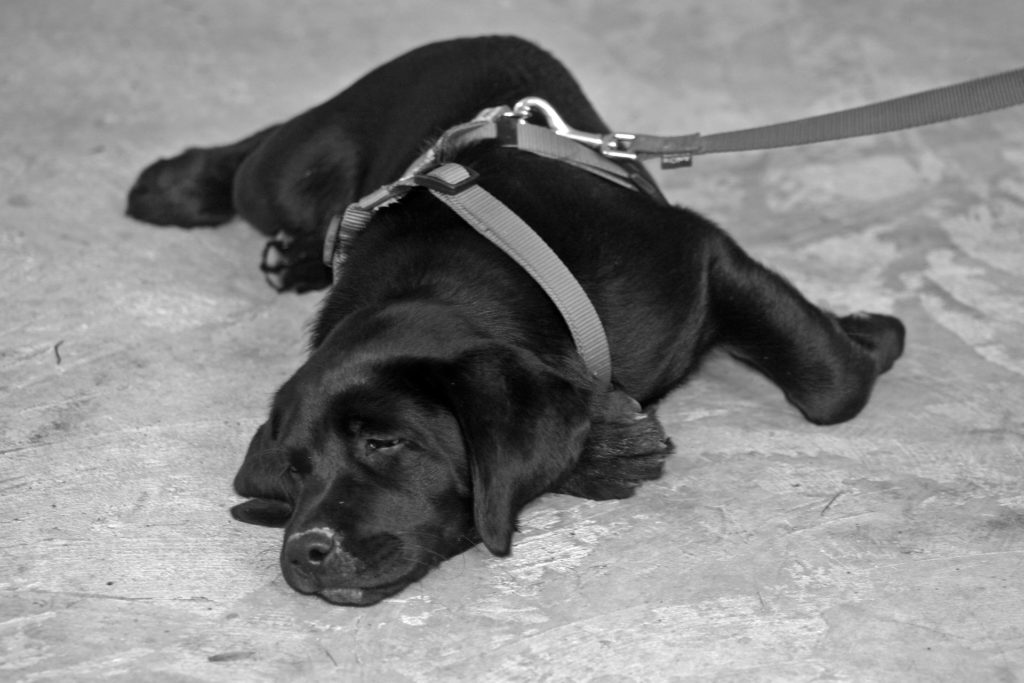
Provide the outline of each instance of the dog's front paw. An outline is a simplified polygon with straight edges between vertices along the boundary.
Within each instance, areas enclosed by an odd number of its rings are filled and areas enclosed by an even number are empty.
[[[304,239],[294,239],[282,232],[267,243],[264,249],[260,266],[268,284],[279,292],[289,291],[302,292],[321,289],[331,285],[331,272],[322,262],[322,243]]]
[[[567,478],[556,491],[595,500],[619,499],[631,496],[642,482],[661,478],[666,457],[673,451],[673,446],[653,412],[643,412],[637,403],[621,392],[612,392],[608,398],[605,410],[595,416],[578,463]]]

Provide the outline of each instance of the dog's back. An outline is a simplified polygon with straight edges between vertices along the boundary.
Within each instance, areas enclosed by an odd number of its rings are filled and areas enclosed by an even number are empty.
[[[279,288],[304,290],[328,285],[330,275],[319,261],[326,225],[330,217],[378,186],[396,180],[409,163],[445,129],[468,120],[487,106],[511,105],[525,96],[540,96],[551,102],[572,127],[593,132],[609,131],[568,70],[556,58],[530,42],[514,37],[489,36],[444,41],[417,48],[367,73],[335,97],[279,125],[268,128],[233,144],[207,148],[191,148],[177,157],[159,160],[143,172],[129,195],[128,214],[158,225],[216,225],[237,214],[265,234],[279,237],[280,261]]]

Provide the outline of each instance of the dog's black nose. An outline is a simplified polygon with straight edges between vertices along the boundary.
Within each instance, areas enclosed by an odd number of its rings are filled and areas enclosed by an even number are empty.
[[[334,547],[335,541],[334,535],[327,530],[313,529],[294,534],[288,538],[284,549],[287,562],[298,568],[315,569],[325,562]]]

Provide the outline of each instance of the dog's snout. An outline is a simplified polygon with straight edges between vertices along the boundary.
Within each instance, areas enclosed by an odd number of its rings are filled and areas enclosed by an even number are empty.
[[[323,529],[313,529],[291,535],[287,541],[285,547],[286,562],[297,568],[316,569],[326,561],[335,545],[336,539],[330,531]]]

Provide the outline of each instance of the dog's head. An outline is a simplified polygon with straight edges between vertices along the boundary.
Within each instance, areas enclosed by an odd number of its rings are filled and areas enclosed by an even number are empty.
[[[508,554],[518,511],[529,501],[552,488],[573,468],[587,433],[589,384],[563,376],[531,354],[510,345],[483,339],[453,313],[431,303],[405,302],[372,314],[355,314],[339,324],[276,395],[269,420],[256,432],[234,484],[239,494],[254,499],[235,506],[232,514],[243,522],[286,527],[280,565],[289,584],[301,593],[314,593],[337,604],[369,605],[389,596],[422,577],[431,567],[482,540],[492,554]]]

